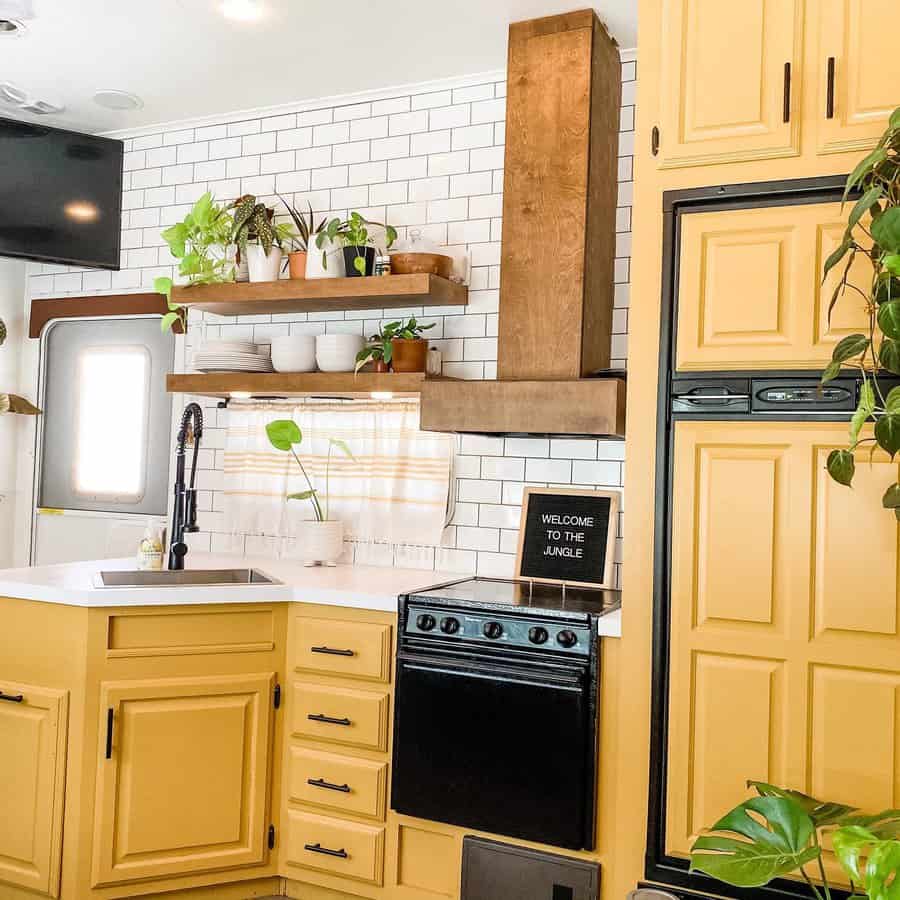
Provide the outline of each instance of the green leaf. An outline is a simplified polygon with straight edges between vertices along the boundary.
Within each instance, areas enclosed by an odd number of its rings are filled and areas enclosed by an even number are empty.
[[[850,334],[841,340],[835,347],[832,354],[832,362],[841,363],[861,355],[867,350],[870,344],[869,338],[862,334]]]
[[[891,389],[887,395],[884,405],[885,411],[889,413],[900,413],[900,386]]]
[[[364,256],[356,256],[353,263],[354,267],[359,273],[360,275],[365,276],[366,272],[366,260]]]
[[[887,150],[883,147],[878,147],[859,162],[847,180],[842,200],[845,201],[849,195],[850,191],[868,174],[878,165],[887,158]]]
[[[793,872],[820,855],[819,847],[810,844],[814,834],[814,823],[793,799],[781,796],[761,796],[745,801],[717,822],[711,831],[739,835],[743,840],[720,834],[700,836],[691,849],[691,871],[701,871],[729,884],[742,887],[758,887],[766,884],[775,878]]]
[[[880,185],[876,185],[868,190],[862,195],[854,206],[848,220],[847,237],[860,221],[865,214],[883,195],[883,190]]]
[[[900,253],[900,207],[895,206],[887,209],[872,224],[871,230],[872,236],[881,248],[891,254]]]
[[[762,796],[771,796],[780,797],[793,801],[808,815],[816,827],[838,823],[844,816],[855,811],[855,807],[819,800],[796,790],[782,788],[763,782],[749,780],[746,785],[755,789]]]
[[[886,509],[896,509],[900,508],[900,484],[895,483],[889,487],[883,496],[882,501],[882,506]]]
[[[859,434],[864,424],[875,410],[876,404],[875,394],[871,382],[865,380],[860,391],[860,398],[857,409],[852,416],[850,426],[850,439],[853,444],[857,442]]]
[[[841,364],[838,362],[832,362],[824,370],[820,380],[820,384],[824,385],[838,376],[841,371]]]
[[[293,420],[276,420],[266,424],[266,431],[270,442],[276,449],[284,451],[290,451],[293,445],[298,444],[302,442],[302,433],[298,425]]]
[[[889,809],[876,814],[851,816],[847,818],[842,824],[864,826],[880,839],[893,839],[900,838],[900,809]]]
[[[340,439],[330,438],[330,444],[343,452],[347,456],[352,459],[355,459],[351,450],[347,443]]]
[[[876,844],[869,854],[865,872],[865,883],[870,900],[898,900],[900,896],[900,841],[887,841]]]
[[[889,121],[889,127],[892,129],[900,129],[900,107],[898,107],[892,114]]]
[[[826,465],[827,470],[832,479],[838,483],[847,486],[851,486],[855,471],[855,460],[853,454],[847,450],[839,450],[835,449],[829,455]]]
[[[892,373],[900,375],[900,342],[886,337],[882,342],[878,354],[880,363],[883,368]]]
[[[893,458],[900,449],[900,414],[889,413],[880,417],[876,423],[875,428],[875,436],[878,444]]]
[[[301,501],[310,499],[316,495],[317,491],[313,489],[297,493],[294,493],[286,495],[286,500],[297,500]]]
[[[892,254],[887,256],[883,260],[883,264],[888,271],[897,276],[900,276],[900,254]]]
[[[861,826],[845,826],[836,830],[832,836],[834,851],[841,865],[845,869],[851,880],[858,884],[863,884],[865,880],[863,872],[860,865],[862,856],[867,847],[878,840],[876,836]]]
[[[161,331],[166,332],[173,328],[175,323],[179,321],[181,317],[179,313],[175,312],[169,312],[162,317],[161,322]]]
[[[153,287],[155,292],[166,296],[167,300],[171,301],[171,292],[173,285],[172,279],[168,277],[157,277],[154,281]]]
[[[846,236],[841,243],[829,256],[826,260],[823,271],[823,282],[829,273],[844,257],[853,245],[852,237]]]
[[[879,327],[886,336],[893,339],[900,339],[900,299],[895,299],[880,305],[877,312],[877,319]]]
[[[879,276],[876,284],[874,298],[877,304],[888,302],[892,299],[900,298],[900,277],[896,277],[887,272],[883,272]]]

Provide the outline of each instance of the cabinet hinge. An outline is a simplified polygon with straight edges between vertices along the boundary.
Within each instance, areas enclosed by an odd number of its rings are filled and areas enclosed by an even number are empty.
[[[281,702],[281,688],[280,684],[276,684],[274,688],[273,697],[273,705],[276,710],[280,708]]]
[[[274,824],[270,824],[268,829],[267,842],[268,848],[271,850],[275,848],[276,830]]]

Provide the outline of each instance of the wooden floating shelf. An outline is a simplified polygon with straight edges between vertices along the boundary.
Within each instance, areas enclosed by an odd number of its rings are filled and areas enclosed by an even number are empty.
[[[173,288],[172,301],[186,307],[227,316],[440,306],[465,306],[468,302],[468,288],[435,275],[417,274],[323,279],[284,279],[272,282],[215,284]]]
[[[316,372],[312,373],[241,373],[167,374],[167,392],[182,393],[226,399],[248,395],[254,398],[269,398],[315,396],[369,397],[373,393],[391,393],[395,396],[419,395],[426,380],[424,373],[339,373]]]
[[[421,429],[430,431],[486,433],[533,433],[614,436],[625,436],[625,381],[620,378],[584,378],[575,380],[521,381],[465,381],[438,379],[425,381],[422,390]]]

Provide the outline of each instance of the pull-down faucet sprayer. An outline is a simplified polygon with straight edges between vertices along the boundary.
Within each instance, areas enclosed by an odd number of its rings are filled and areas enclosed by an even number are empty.
[[[169,544],[168,570],[182,570],[184,566],[184,558],[188,551],[188,547],[184,540],[185,533],[196,533],[199,529],[196,523],[196,498],[195,481],[199,448],[203,430],[203,415],[201,407],[195,403],[190,403],[185,407],[177,437],[176,464],[176,478],[174,488],[174,504],[172,526]],[[185,454],[189,436],[192,447],[192,461],[189,488],[185,484]]]

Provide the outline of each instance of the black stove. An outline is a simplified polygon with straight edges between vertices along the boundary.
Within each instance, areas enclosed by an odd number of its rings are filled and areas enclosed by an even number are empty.
[[[599,671],[597,618],[619,607],[619,592],[477,577],[451,582],[400,597],[393,749],[392,808],[404,814],[573,849],[594,847],[596,790],[597,698]]]

